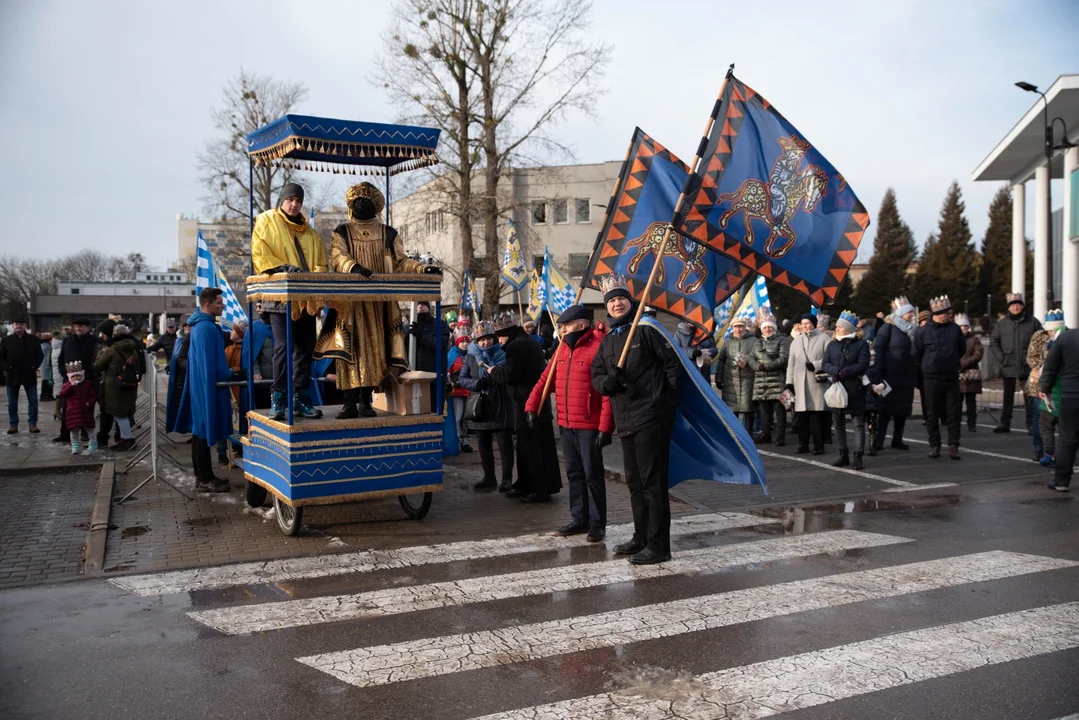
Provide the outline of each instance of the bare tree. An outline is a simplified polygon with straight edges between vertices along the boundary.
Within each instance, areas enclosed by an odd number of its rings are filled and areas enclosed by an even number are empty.
[[[469,267],[474,256],[473,222],[477,211],[472,190],[478,148],[474,134],[475,77],[466,59],[471,51],[458,18],[470,16],[476,4],[475,0],[402,0],[393,7],[391,27],[383,35],[384,51],[378,62],[374,80],[389,92],[392,101],[403,113],[401,122],[413,124],[433,124],[441,130],[440,161],[450,172],[431,170],[426,175],[433,181],[427,191],[441,200],[438,208],[456,217],[459,225],[463,266]]]
[[[207,195],[203,197],[206,212],[217,218],[226,220],[249,216],[249,162],[247,152],[247,134],[285,115],[307,95],[307,87],[302,83],[280,81],[270,77],[253,74],[241,69],[240,73],[226,84],[222,93],[222,106],[212,109],[211,116],[220,135],[207,141],[204,150],[197,156],[197,164]],[[254,201],[256,214],[273,207],[273,199],[283,186],[292,179],[294,172],[287,168],[265,165],[254,167]]]

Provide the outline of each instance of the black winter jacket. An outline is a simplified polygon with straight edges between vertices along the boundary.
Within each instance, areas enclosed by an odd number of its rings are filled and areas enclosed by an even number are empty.
[[[99,350],[100,342],[93,333],[88,332],[84,335],[73,334],[64,339],[61,349],[61,355],[59,365],[59,370],[64,380],[67,380],[66,363],[80,361],[85,374],[85,380],[96,382],[98,377],[97,372],[94,368],[94,361]]]
[[[0,339],[0,368],[5,376],[6,384],[10,387],[14,386],[35,385],[37,381],[37,372],[43,361],[44,355],[40,338],[27,331],[20,337],[13,332]]]
[[[417,342],[415,370],[426,372],[437,372],[436,367],[437,358],[435,329],[436,325],[435,318],[429,314],[418,315],[411,329],[411,335],[410,342]],[[450,345],[450,337],[447,323],[440,323],[441,345],[441,352],[444,357]]]
[[[629,334],[629,322],[613,327],[602,342],[591,366],[593,388],[598,392],[610,396],[616,429],[619,435],[630,435],[647,426],[660,422],[672,422],[674,411],[679,402],[683,371],[677,350],[654,329],[646,326],[638,326],[622,375],[626,388],[612,394],[604,390],[605,380],[614,373]],[[632,318],[634,309],[626,316]]]
[[[166,333],[162,335],[152,344],[147,348],[147,352],[153,354],[160,350],[165,350],[165,357],[171,359],[175,344],[178,339],[178,335],[174,333],[169,334],[166,330]]]
[[[823,371],[829,374],[834,381],[842,382],[848,396],[848,405],[843,411],[854,416],[864,414],[866,410],[866,390],[861,377],[870,369],[870,353],[868,341],[858,338],[845,339],[836,339],[826,347],[822,367]]]
[[[1063,333],[1054,341],[1043,365],[1039,385],[1039,389],[1048,396],[1059,377],[1061,398],[1079,399],[1079,329],[1072,329]]]
[[[1025,310],[1016,320],[1009,315],[997,322],[992,332],[990,345],[991,351],[1001,368],[1002,377],[1026,379],[1030,373],[1030,369],[1026,362],[1027,353],[1033,333],[1041,329],[1041,323]]]
[[[960,361],[966,351],[966,340],[959,326],[950,321],[942,324],[930,320],[923,326],[917,329],[914,336],[912,356],[916,366],[920,369],[923,377],[953,379],[957,381],[961,366]]]
[[[530,394],[546,366],[543,347],[519,328],[503,347],[506,355],[505,364],[492,368],[489,373],[491,380],[505,386],[513,405],[514,415],[514,430],[520,430],[525,427],[525,407]]]

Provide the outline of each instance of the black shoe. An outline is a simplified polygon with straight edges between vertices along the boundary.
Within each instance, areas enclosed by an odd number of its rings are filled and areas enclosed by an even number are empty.
[[[770,434],[764,434],[753,439],[757,443],[769,443],[773,442],[772,438]]]
[[[336,419],[342,420],[358,418],[359,414],[357,406],[351,403],[347,403],[343,405],[342,410],[335,415]]]
[[[498,487],[498,492],[503,493],[509,492],[512,488],[512,481],[507,480],[503,480]]]
[[[361,388],[359,395],[358,411],[361,417],[374,417],[378,414],[372,406],[373,392],[370,388]]]
[[[993,429],[993,433],[998,434],[1006,433],[1010,433],[1010,427],[1005,425],[999,425]]]
[[[647,547],[629,558],[629,562],[636,565],[645,565],[661,563],[671,560],[671,553],[661,553]]]
[[[631,540],[617,545],[613,548],[613,552],[618,555],[635,555],[645,549],[645,545],[636,543]]]
[[[968,423],[968,431],[972,433],[977,432],[977,427],[976,423],[970,422],[972,423]]]
[[[857,452],[853,455],[852,468],[855,470],[862,470],[864,466],[863,463],[863,453]]]
[[[229,466],[230,462],[227,455],[219,455],[218,460],[219,464],[223,466]]]
[[[881,448],[879,448],[875,445],[871,445],[867,451],[867,455],[871,457],[877,456],[878,453]]]
[[[472,453],[473,449],[471,445],[467,442],[461,444],[460,447],[461,452]]]
[[[605,538],[605,530],[600,530],[598,531],[594,530],[589,532],[585,540],[590,543],[597,543],[603,541]]]
[[[550,494],[544,493],[532,493],[520,498],[521,503],[542,503],[549,502],[551,498]]]
[[[497,485],[496,481],[490,478],[484,478],[478,482],[473,485],[473,490],[480,490],[484,489],[493,488]]]
[[[555,533],[563,537],[581,534],[588,532],[588,528],[584,526],[575,525],[571,523],[557,529]]]
[[[776,440],[775,445],[777,447],[782,447],[786,446],[785,439],[781,438]]]
[[[112,450],[119,452],[125,452],[130,450],[135,447],[135,439],[126,439],[120,441],[111,447]]]
[[[210,482],[206,483],[201,482],[197,483],[197,490],[200,492],[215,493],[225,493],[229,492],[231,488],[229,482],[226,480],[215,476]]]
[[[909,450],[910,446],[902,441],[897,442],[893,440],[891,447],[898,450]]]
[[[505,497],[510,498],[521,498],[526,494],[518,490],[511,487],[505,494]]]
[[[850,460],[848,451],[842,450],[839,453],[839,459],[832,463],[832,466],[837,467],[844,467],[850,465]]]
[[[825,452],[824,448],[820,448],[818,449],[813,449],[811,454],[815,456],[823,455]]]
[[[66,438],[62,436],[57,436],[59,437],[52,438],[51,441],[56,443],[69,444],[71,440],[70,441],[70,436]]]
[[[810,452],[809,447],[804,445],[801,445],[796,449],[795,454],[807,454]]]

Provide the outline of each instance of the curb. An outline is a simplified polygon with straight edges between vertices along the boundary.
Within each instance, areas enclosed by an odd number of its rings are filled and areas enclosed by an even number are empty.
[[[102,464],[95,492],[95,499],[91,514],[87,538],[85,558],[83,566],[83,573],[95,574],[101,572],[104,564],[105,550],[115,473],[115,462],[107,461]]]

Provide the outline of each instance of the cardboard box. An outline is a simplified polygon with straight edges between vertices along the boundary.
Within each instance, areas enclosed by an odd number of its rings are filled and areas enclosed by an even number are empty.
[[[412,415],[427,414],[431,412],[432,393],[431,386],[436,377],[435,373],[416,371],[401,373],[397,378],[390,374],[385,381],[386,393],[374,393],[372,404],[374,408],[398,415]]]

